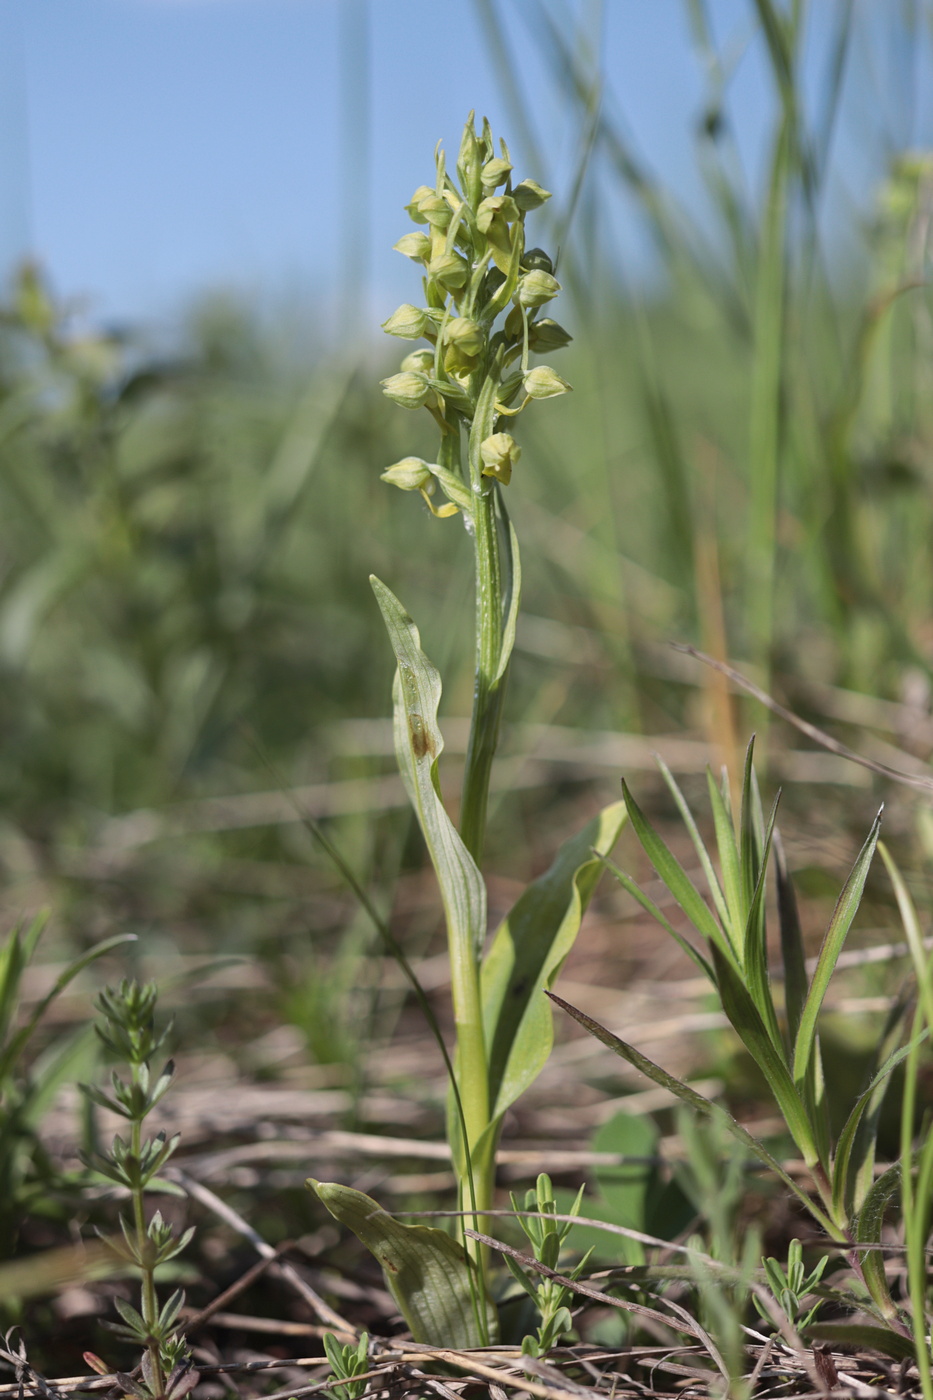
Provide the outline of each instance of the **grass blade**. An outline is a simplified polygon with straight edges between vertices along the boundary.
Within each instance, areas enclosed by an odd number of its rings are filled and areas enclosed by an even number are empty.
[[[805,1080],[814,1043],[818,1015],[839,955],[860,903],[872,857],[879,838],[882,811],[879,812],[840,895],[825,935],[814,974],[802,1012],[794,1049],[793,1073],[795,1082],[800,1086]]]
[[[707,959],[681,934],[676,930],[657,905],[640,888],[632,877],[607,858],[602,862],[622,886],[670,935],[710,981],[716,987],[716,978],[714,969]]]
[[[631,824],[655,870],[692,924],[713,946],[717,946],[726,957],[734,961],[731,946],[709,908],[673,854],[647,821],[623,779],[622,788]]]
[[[844,1243],[844,1238],[821,1209],[784,1170],[772,1154],[721,1106],[707,1099],[643,1055],[633,1046],[617,1037],[605,1027],[552,992],[547,992],[548,997],[570,1015],[596,1038],[658,1085],[666,1089],[697,1113],[720,1122],[752,1154],[772,1171],[803,1205],[833,1240]]]
[[[790,879],[784,850],[778,829],[773,834],[773,848],[776,876],[776,890],[782,961],[784,973],[785,1009],[789,1041],[792,1046],[795,1042],[809,985],[806,969],[804,948],[795,893]]]
[[[657,762],[665,782],[673,797],[690,836],[706,878],[709,889],[721,923],[728,933],[730,929],[730,911],[705,844],[702,839],[691,811],[681,790],[669,768],[659,755]]]
[[[731,1023],[761,1071],[769,1085],[790,1132],[809,1167],[813,1168],[819,1160],[815,1136],[799,1093],[792,1080],[781,1050],[774,1042],[749,990],[731,964],[714,947],[712,951],[723,1008]]]

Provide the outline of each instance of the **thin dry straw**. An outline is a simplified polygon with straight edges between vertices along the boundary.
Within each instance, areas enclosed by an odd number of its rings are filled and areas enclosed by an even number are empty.
[[[688,644],[672,643],[673,649],[692,656],[725,675],[738,687],[750,694],[773,713],[785,720],[809,738],[831,752],[875,773],[915,789],[929,793],[933,791],[933,779],[912,775],[890,766],[862,756],[778,702],[765,691],[735,669]]]

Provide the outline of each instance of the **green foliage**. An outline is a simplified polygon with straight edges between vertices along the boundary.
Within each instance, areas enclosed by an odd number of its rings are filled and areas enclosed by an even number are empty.
[[[366,1382],[354,1380],[354,1377],[361,1375],[368,1370],[368,1357],[369,1335],[364,1331],[360,1336],[357,1344],[339,1344],[333,1333],[325,1333],[323,1339],[324,1348],[332,1369],[333,1379],[347,1383],[326,1392],[333,1400],[339,1400],[342,1396],[350,1400],[360,1400],[366,1389]]]
[[[523,1356],[543,1357],[571,1331],[573,1322],[569,1306],[573,1299],[572,1290],[554,1280],[526,1270],[511,1255],[505,1255],[507,1266],[515,1279],[533,1301],[539,1317],[537,1333],[523,1337],[521,1348]],[[531,1244],[535,1260],[554,1272],[558,1270],[561,1248],[574,1225],[571,1219],[559,1223],[552,1218],[557,1211],[551,1180],[546,1173],[538,1175],[535,1188],[526,1191],[523,1208],[513,1193],[510,1198],[520,1224]],[[581,1276],[592,1251],[588,1251],[567,1275],[574,1282]],[[583,1196],[582,1186],[568,1213],[573,1217],[579,1214]]]
[[[132,1217],[118,1216],[122,1238],[110,1241],[112,1248],[140,1276],[141,1306],[138,1310],[121,1297],[114,1300],[122,1321],[108,1326],[117,1336],[142,1348],[142,1381],[121,1376],[121,1384],[140,1400],[181,1400],[198,1384],[179,1317],[185,1299],[178,1289],[160,1306],[155,1283],[156,1270],[176,1257],[192,1241],[193,1227],[178,1235],[157,1209],[147,1223],[145,1209],[146,1193],[174,1190],[159,1174],[179,1144],[178,1136],[169,1139],[161,1132],[152,1137],[142,1136],[145,1120],[170,1087],[175,1069],[170,1059],[157,1077],[152,1077],[149,1063],[165,1042],[171,1027],[155,1031],[156,985],[124,980],[118,989],[104,988],[96,1002],[101,1017],[94,1029],[109,1055],[129,1068],[128,1079],[112,1071],[110,1092],[88,1085],[81,1086],[89,1100],[127,1120],[129,1139],[116,1135],[108,1153],[86,1158],[88,1166],[129,1193]]]
[[[819,1298],[806,1310],[804,1304],[808,1296],[813,1294],[822,1277],[828,1262],[828,1256],[821,1257],[809,1273],[805,1271],[801,1241],[795,1237],[789,1242],[786,1268],[773,1256],[762,1260],[768,1286],[776,1302],[789,1322],[799,1331],[807,1329],[814,1320],[823,1304]],[[766,1322],[770,1321],[768,1312],[757,1297],[753,1295],[753,1300],[757,1309]]]
[[[48,992],[25,1014],[22,1003],[23,977],[33,960],[47,919],[42,914],[27,927],[14,927],[0,948],[0,1259],[8,1259],[14,1247],[19,1229],[26,1215],[54,1209],[54,1198],[66,1186],[41,1144],[38,1129],[59,1088],[73,1077],[76,1069],[88,1060],[89,1036],[85,1027],[53,1041],[38,1054],[31,1053],[33,1041],[53,1003],[81,971],[126,940],[128,936],[105,940],[65,966]],[[9,1298],[17,1296],[11,1284],[5,1295]]]
[[[388,1290],[402,1313],[416,1341],[462,1348],[482,1346],[495,1336],[495,1315],[486,1311],[486,1302],[477,1281],[475,1264],[467,1257],[462,1245],[438,1228],[399,1223],[366,1194],[336,1183],[322,1183],[309,1178],[308,1184],[336,1220],[350,1228],[381,1265]]]

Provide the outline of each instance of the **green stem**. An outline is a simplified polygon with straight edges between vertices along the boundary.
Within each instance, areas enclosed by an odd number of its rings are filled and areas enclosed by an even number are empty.
[[[157,1395],[164,1391],[164,1377],[161,1364],[160,1345],[155,1335],[159,1316],[159,1310],[153,1268],[149,1258],[150,1246],[146,1224],[144,1202],[144,1193],[141,1176],[142,1119],[133,1119],[131,1127],[131,1151],[138,1175],[132,1193],[132,1202],[137,1251],[140,1260],[141,1280],[141,1314],[147,1330],[146,1348],[149,1354]],[[139,1083],[139,1067],[135,1064],[130,1067],[134,1084]]]
[[[475,565],[476,652],[473,708],[461,806],[461,837],[478,865],[483,855],[491,768],[497,745],[507,672],[500,673],[503,630],[503,586],[495,487],[491,480],[482,476],[481,442],[493,432],[500,368],[498,358],[483,381],[470,434],[469,455],[470,484],[474,494],[473,535]]]

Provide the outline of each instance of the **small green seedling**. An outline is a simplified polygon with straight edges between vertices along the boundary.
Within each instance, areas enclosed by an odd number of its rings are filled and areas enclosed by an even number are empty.
[[[157,1210],[147,1223],[145,1205],[147,1191],[175,1193],[176,1189],[158,1175],[179,1144],[179,1136],[142,1136],[145,1120],[170,1087],[175,1072],[170,1059],[156,1078],[151,1077],[150,1062],[166,1040],[171,1025],[159,1032],[155,1030],[156,985],[124,980],[117,991],[107,987],[96,1001],[102,1020],[94,1027],[106,1050],[130,1070],[126,1080],[113,1070],[109,1094],[96,1086],[82,1086],[84,1093],[94,1103],[126,1119],[129,1125],[129,1139],[115,1136],[109,1153],[86,1156],[87,1165],[129,1193],[131,1218],[119,1215],[122,1238],[110,1241],[117,1253],[139,1273],[141,1296],[139,1311],[123,1299],[114,1300],[123,1322],[106,1324],[117,1336],[142,1348],[141,1379],[119,1373],[119,1383],[138,1400],[181,1400],[198,1383],[179,1318],[185,1294],[177,1289],[160,1307],[155,1282],[156,1269],[177,1256],[193,1238],[193,1227],[177,1238],[172,1227]],[[97,1358],[88,1354],[87,1361],[98,1370]]]
[[[572,1290],[552,1279],[529,1273],[512,1256],[506,1255],[505,1260],[513,1276],[533,1301],[540,1317],[537,1334],[524,1336],[521,1348],[523,1355],[543,1358],[572,1328],[573,1322],[567,1303],[572,1299]],[[522,1228],[531,1243],[535,1260],[551,1270],[557,1270],[561,1248],[572,1227],[572,1222],[541,1218],[555,1215],[557,1211],[551,1179],[543,1173],[537,1177],[536,1187],[526,1192],[523,1207],[512,1192],[511,1201]],[[591,1255],[590,1249],[567,1276],[574,1281],[580,1276]],[[568,1215],[577,1215],[580,1210],[584,1190],[582,1186]]]
[[[805,1273],[800,1239],[795,1238],[790,1241],[786,1272],[777,1259],[773,1257],[763,1258],[762,1262],[768,1285],[777,1303],[789,1321],[798,1332],[808,1327],[815,1318],[823,1301],[818,1299],[805,1313],[803,1309],[804,1300],[813,1293],[823,1276],[829,1258],[825,1254],[809,1274]],[[771,1321],[768,1312],[757,1296],[753,1294],[753,1300],[758,1311],[766,1321]]]
[[[345,1383],[325,1393],[333,1400],[360,1400],[366,1389],[366,1381],[353,1379],[369,1371],[368,1357],[369,1335],[363,1331],[357,1344],[340,1344],[333,1333],[324,1333],[323,1344],[331,1367],[333,1380]]]

